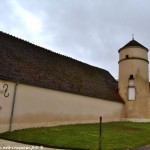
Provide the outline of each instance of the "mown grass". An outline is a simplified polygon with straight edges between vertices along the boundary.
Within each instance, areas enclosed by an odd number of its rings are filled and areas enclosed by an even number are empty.
[[[78,124],[74,125],[68,125],[52,127],[40,128],[34,128],[15,131],[11,132],[7,132],[0,134],[0,138],[1,138],[18,141],[22,142],[37,143],[40,145],[45,145],[55,147],[60,147],[76,149],[76,148],[83,149],[89,149],[93,150],[95,149],[99,149],[99,124]],[[113,122],[109,123],[103,123],[102,128],[102,150],[110,150],[118,148],[135,148],[143,145],[150,144],[150,123],[142,123],[122,122]]]

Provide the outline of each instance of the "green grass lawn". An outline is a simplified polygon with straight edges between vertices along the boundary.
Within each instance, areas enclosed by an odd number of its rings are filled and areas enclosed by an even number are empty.
[[[34,128],[21,130],[10,132],[1,133],[0,138],[24,142],[35,143],[37,143],[41,145],[45,145],[55,147],[61,147],[73,149],[77,148],[82,149],[99,149],[99,124],[77,124],[75,125],[68,125],[52,127],[40,128]],[[117,148],[135,148],[143,145],[150,144],[150,123],[142,123],[122,122],[113,122],[109,123],[103,123],[102,128],[102,150],[111,150]]]

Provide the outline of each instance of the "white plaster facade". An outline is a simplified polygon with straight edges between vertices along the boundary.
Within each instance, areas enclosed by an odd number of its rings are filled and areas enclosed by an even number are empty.
[[[106,100],[95,98],[68,93],[37,87],[23,84],[19,83],[17,86],[16,91],[13,114],[12,118],[11,129],[14,130],[23,128],[30,127],[48,126],[54,123],[72,123],[95,122],[99,122],[99,117],[102,116],[104,121],[118,121],[122,120],[123,116],[123,104],[121,103]],[[8,131],[10,127],[10,121],[12,110],[13,100],[15,88],[16,83],[7,81],[0,80],[0,86],[1,90],[0,99],[1,103],[0,118],[0,132]],[[8,85],[7,93],[5,93],[10,95],[7,97],[4,96],[6,89],[3,88],[3,84]]]

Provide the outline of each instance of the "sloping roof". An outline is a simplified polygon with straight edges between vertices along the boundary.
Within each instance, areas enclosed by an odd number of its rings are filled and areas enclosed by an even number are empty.
[[[117,91],[117,82],[108,71],[95,67],[89,65],[59,54],[53,52],[27,42],[7,34],[0,31],[0,78],[7,79],[11,81],[18,81],[22,83],[31,85],[63,91],[82,95],[94,97],[119,102],[123,102]]]
[[[132,46],[136,47],[140,47],[146,50],[147,51],[149,50],[144,46],[135,40],[133,38],[131,41],[126,44],[126,45],[121,48],[120,48],[118,52],[119,52],[123,49],[129,47],[134,47]]]

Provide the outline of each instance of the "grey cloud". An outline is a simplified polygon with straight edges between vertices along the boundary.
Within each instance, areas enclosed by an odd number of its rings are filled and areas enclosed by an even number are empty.
[[[8,0],[3,2],[4,7],[8,6],[8,11],[0,9],[4,12],[2,18],[2,23],[6,25],[5,30],[10,32],[12,31],[18,31],[18,37],[20,33],[21,37],[31,40],[31,42],[36,42],[37,45],[40,45],[82,61],[105,69],[109,71],[116,77],[118,76],[118,49],[128,42],[132,37],[132,33],[136,34],[135,35],[135,39],[143,44],[149,48],[150,46],[150,33],[150,10],[149,8],[150,4],[150,0],[127,0],[125,1],[115,0],[112,1],[108,0],[49,0],[40,1],[34,0],[30,1],[23,0],[17,1],[23,8],[32,13],[40,18],[44,26],[43,27],[42,32],[37,35],[33,35],[31,31],[26,32],[22,24],[17,20],[18,18],[10,4]]]

